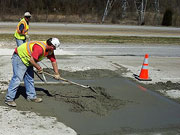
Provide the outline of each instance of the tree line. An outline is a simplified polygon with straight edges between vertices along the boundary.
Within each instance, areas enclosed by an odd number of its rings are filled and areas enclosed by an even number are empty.
[[[23,16],[24,12],[26,11],[30,11],[34,17],[33,16],[32,21],[49,21],[64,22],[68,21],[77,22],[91,22],[100,23],[106,6],[107,0],[0,0],[0,21],[17,21],[16,17]],[[128,1],[126,18],[121,18],[122,12],[122,0],[116,0],[116,1],[106,18],[106,22],[113,23],[122,23],[123,19],[128,20],[132,20],[136,21],[137,17],[137,14],[136,9],[134,4],[134,0],[126,0]],[[160,5],[159,10],[160,8],[160,15],[159,17],[162,21],[165,13],[168,9],[172,14],[172,21],[177,23],[179,21],[180,9],[180,0],[159,0]],[[153,0],[148,0],[147,10],[148,16],[151,15],[153,19],[154,9]],[[153,20],[149,20],[146,22],[153,22]],[[176,25],[180,25],[178,24],[173,24]]]

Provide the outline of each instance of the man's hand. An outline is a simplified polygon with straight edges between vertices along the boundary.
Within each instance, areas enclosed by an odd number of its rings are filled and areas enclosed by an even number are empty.
[[[60,80],[61,79],[60,74],[54,74],[54,78],[58,80]]]
[[[25,35],[26,39],[30,40],[30,36],[29,35]]]
[[[41,68],[37,70],[38,75],[39,74],[42,74],[43,73],[43,69]]]
[[[54,78],[58,80],[63,80],[61,81],[69,82],[69,81],[63,78],[58,74],[54,74]]]

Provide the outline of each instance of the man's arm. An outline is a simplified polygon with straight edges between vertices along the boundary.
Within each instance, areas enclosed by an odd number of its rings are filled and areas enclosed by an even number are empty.
[[[47,56],[48,60],[49,58],[52,64],[53,69],[55,73],[54,76],[54,78],[59,80],[61,78],[60,75],[59,70],[58,72],[58,67],[56,59],[54,55],[54,53],[50,54],[52,55]]]
[[[58,66],[56,60],[55,62],[51,62],[52,64],[53,69],[56,75],[59,75]]]
[[[38,46],[40,45],[35,44],[33,47],[33,51],[31,55],[30,62],[38,71],[42,71],[42,68],[41,67],[37,62],[40,56],[42,55],[43,51],[42,47]]]
[[[27,30],[24,30],[24,24],[22,23],[19,27],[18,31],[16,31],[20,34],[25,36],[27,32]]]
[[[38,71],[41,71],[42,69],[40,65],[38,64],[37,63],[31,55],[30,62]]]
[[[52,64],[53,69],[55,73],[54,76],[55,79],[60,80],[61,78],[61,77],[58,70],[57,62],[55,61],[56,62],[51,62]]]

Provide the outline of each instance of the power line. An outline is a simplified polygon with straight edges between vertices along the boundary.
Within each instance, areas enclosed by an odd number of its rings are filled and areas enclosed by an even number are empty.
[[[134,6],[135,4],[136,11],[138,15],[138,24],[141,25],[145,23],[145,15],[147,6],[147,2],[149,2],[148,0],[133,0],[134,2]],[[116,1],[117,0],[107,0],[107,2],[106,6],[102,20],[102,24],[104,22],[106,17],[110,11],[113,7],[113,6]],[[128,0],[122,0],[122,7],[121,5],[122,11],[122,18],[125,18],[127,14],[127,10],[126,12],[128,5]],[[152,2],[154,5],[154,7],[156,15],[159,14],[159,0],[150,0],[150,2]]]

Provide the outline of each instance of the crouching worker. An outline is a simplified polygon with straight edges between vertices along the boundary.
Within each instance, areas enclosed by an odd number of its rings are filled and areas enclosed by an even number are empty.
[[[35,67],[36,68],[38,73],[42,73],[43,71],[40,65],[37,63],[46,57],[51,61],[54,72],[55,72],[54,77],[56,79],[60,79],[60,75],[58,71],[58,68],[54,53],[55,49],[60,46],[60,41],[56,38],[51,38],[46,41],[35,41],[27,42],[16,48],[12,57],[13,75],[9,85],[5,99],[5,103],[10,106],[15,107],[16,107],[15,99],[16,93],[21,81],[24,80],[25,88],[26,88],[27,100],[30,101],[38,103],[43,101],[42,100],[42,99],[37,97],[34,85],[34,72],[33,67]]]

